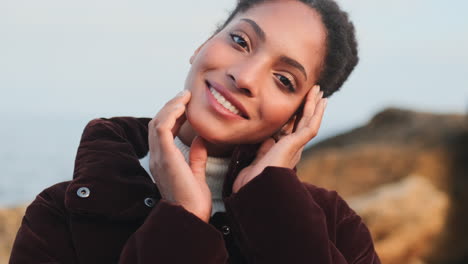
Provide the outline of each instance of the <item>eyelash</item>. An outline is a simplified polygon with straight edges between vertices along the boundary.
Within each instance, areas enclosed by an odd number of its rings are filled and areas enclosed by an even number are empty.
[[[250,47],[249,46],[248,41],[245,40],[245,37],[241,36],[241,34],[235,33],[231,33],[230,35],[232,40],[239,46],[243,49],[249,52],[250,51]],[[245,43],[245,46],[242,45],[237,42],[236,37]]]
[[[231,33],[230,36],[232,40],[235,43],[240,47],[248,52],[250,52],[250,47],[248,41],[246,41],[244,37],[237,33]],[[286,76],[279,74],[275,74],[275,76],[279,76],[280,77],[276,79],[281,83],[281,85],[287,88],[289,92],[295,92],[296,88],[294,84],[294,81],[289,78]],[[244,45],[242,45],[238,42],[243,42]],[[285,78],[282,81],[281,78]],[[284,83],[285,80],[288,83]]]
[[[296,90],[296,88],[294,84],[294,81],[287,77],[283,75],[279,74],[274,74],[281,77],[278,78],[279,83],[280,81],[283,86],[284,86],[291,92],[295,92]],[[284,77],[283,81],[279,79],[282,77],[283,79]],[[287,82],[285,85],[284,81],[288,81]]]

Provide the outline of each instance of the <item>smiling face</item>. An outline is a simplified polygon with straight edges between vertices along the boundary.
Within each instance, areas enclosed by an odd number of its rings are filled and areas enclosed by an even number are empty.
[[[226,27],[203,44],[191,58],[192,65],[186,80],[185,88],[193,93],[186,111],[187,119],[195,132],[213,144],[234,144],[257,143],[271,136],[290,120],[301,104],[307,93],[316,83],[325,52],[326,31],[319,15],[315,10],[305,4],[295,0],[283,0],[259,4],[236,16]]]

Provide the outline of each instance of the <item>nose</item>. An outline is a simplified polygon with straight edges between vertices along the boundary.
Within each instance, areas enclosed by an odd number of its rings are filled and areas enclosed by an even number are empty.
[[[239,84],[238,80],[240,79],[238,78],[236,78],[233,74],[229,73],[228,74],[229,78],[234,82],[235,87],[241,91],[244,94],[250,97],[251,97],[255,96],[255,92],[254,94],[251,88],[245,88],[249,86]]]
[[[250,58],[233,65],[228,69],[227,74],[234,83],[236,88],[238,88],[241,92],[250,97],[255,97],[258,95],[262,82],[262,78],[264,78],[266,71],[265,63],[258,59]]]

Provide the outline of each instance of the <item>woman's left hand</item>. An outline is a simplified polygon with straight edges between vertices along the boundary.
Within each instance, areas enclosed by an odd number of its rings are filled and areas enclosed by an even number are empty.
[[[273,166],[290,168],[294,168],[299,161],[304,147],[309,141],[317,135],[327,102],[327,98],[322,98],[323,92],[320,91],[319,86],[314,86],[309,92],[306,97],[302,116],[300,117],[294,132],[292,126],[288,135],[282,136],[276,143],[273,138],[269,138],[263,142],[258,151],[255,159],[252,164],[240,171],[233,185],[233,193],[236,193],[241,188],[257,176],[268,166]]]

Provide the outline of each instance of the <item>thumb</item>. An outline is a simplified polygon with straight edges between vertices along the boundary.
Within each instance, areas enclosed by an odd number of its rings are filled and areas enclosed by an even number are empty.
[[[197,136],[193,141],[191,145],[189,156],[189,161],[192,172],[197,179],[201,180],[205,180],[205,174],[207,158],[207,150],[204,141],[201,137]]]

